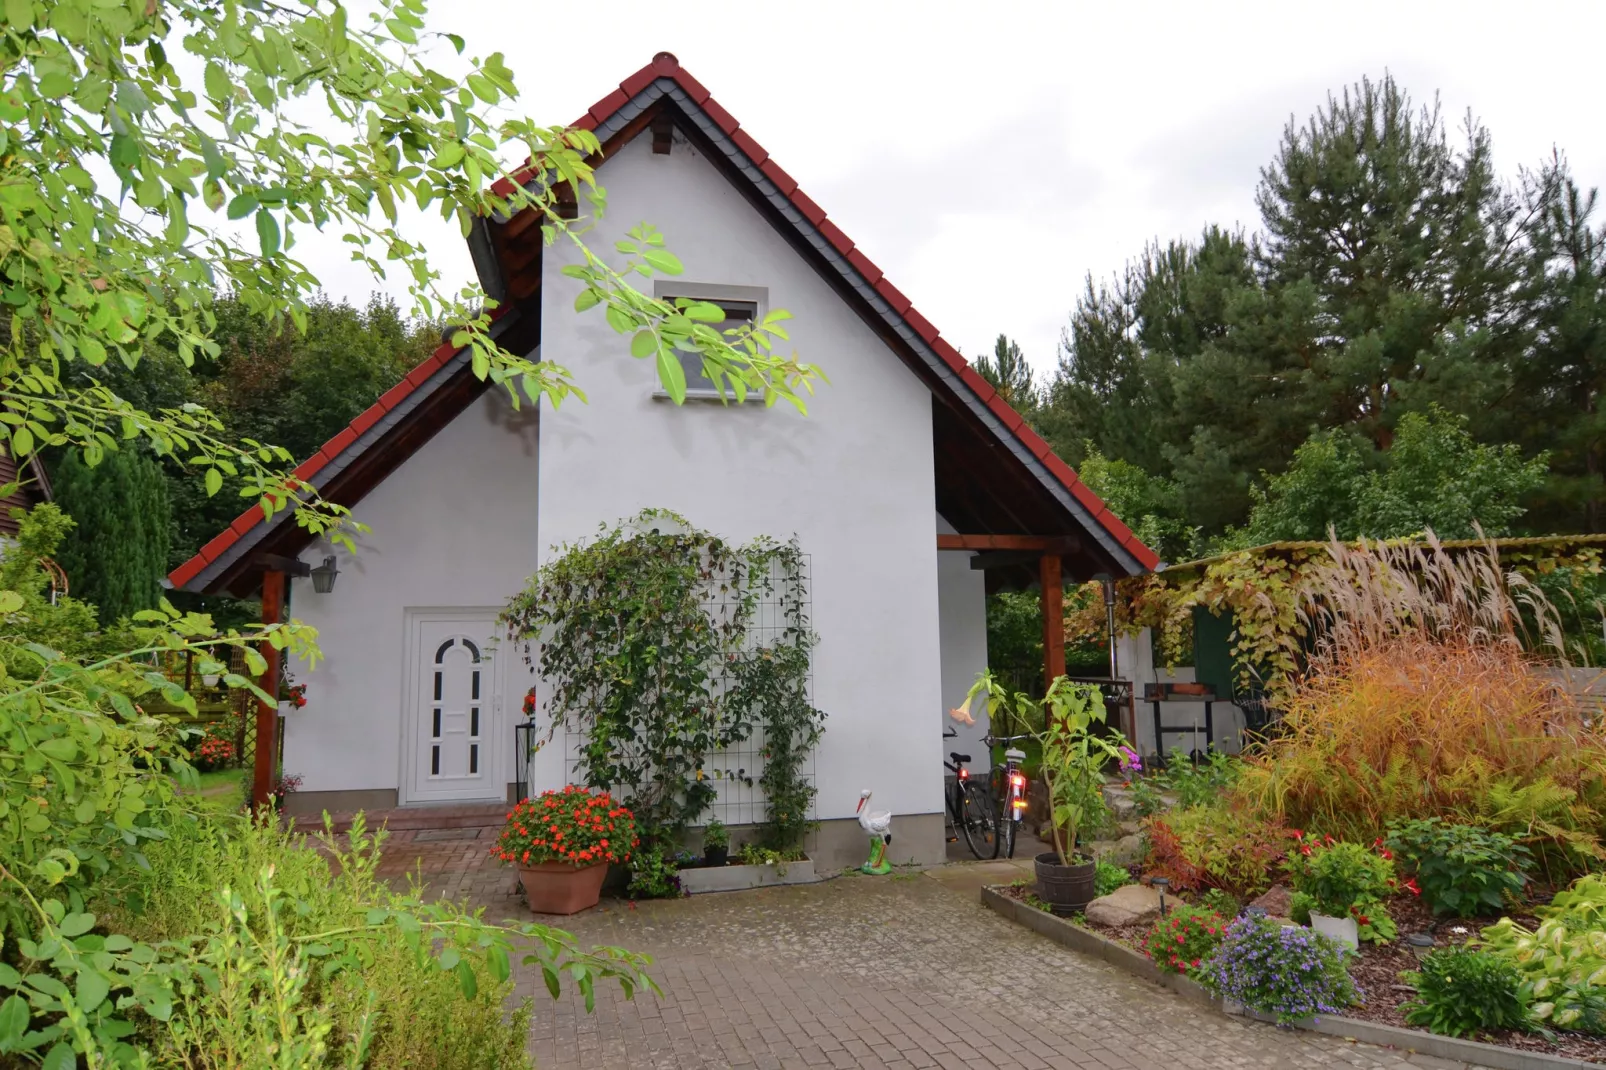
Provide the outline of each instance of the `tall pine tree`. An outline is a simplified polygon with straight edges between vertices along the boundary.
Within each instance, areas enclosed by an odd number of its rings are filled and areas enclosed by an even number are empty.
[[[56,504],[76,522],[56,552],[56,559],[67,575],[73,597],[98,606],[100,620],[104,626],[140,610],[156,607],[161,596],[161,580],[167,571],[172,522],[166,479],[160,466],[151,458],[131,447],[107,452],[99,464],[90,468],[75,450],[65,454],[51,475]]]
[[[977,373],[993,387],[1005,401],[1018,411],[1028,413],[1034,409],[1038,402],[1033,372],[1018,344],[1001,333],[996,340],[993,356],[980,356],[974,363]]]

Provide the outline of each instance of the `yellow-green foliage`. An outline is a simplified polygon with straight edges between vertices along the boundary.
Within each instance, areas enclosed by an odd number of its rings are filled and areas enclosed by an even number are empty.
[[[222,818],[158,844],[150,853],[152,869],[139,898],[111,920],[113,929],[153,943],[208,933],[196,957],[216,973],[217,985],[194,988],[176,1003],[172,1020],[163,1027],[153,1023],[149,1042],[161,1065],[203,1068],[282,1065],[252,1055],[272,1042],[295,1046],[309,1065],[351,1065],[488,1070],[528,1067],[526,1046],[531,1005],[528,999],[510,1013],[503,1011],[513,982],[498,982],[474,955],[460,958],[474,972],[477,995],[465,999],[461,975],[421,948],[396,939],[365,943],[359,968],[341,970],[325,982],[317,945],[306,938],[363,924],[368,913],[392,903],[392,892],[374,877],[378,845],[345,853],[338,867],[298,836],[270,824]],[[235,910],[219,902],[219,888],[234,892]],[[357,1047],[366,1047],[366,1061],[353,1059]]]
[[[1514,963],[1523,979],[1520,995],[1531,1002],[1530,1013],[1539,1022],[1559,1028],[1598,1033],[1606,1030],[1606,928],[1606,883],[1598,874],[1584,877],[1538,912],[1542,919],[1537,929],[1530,931],[1507,918],[1481,932],[1486,948]]]

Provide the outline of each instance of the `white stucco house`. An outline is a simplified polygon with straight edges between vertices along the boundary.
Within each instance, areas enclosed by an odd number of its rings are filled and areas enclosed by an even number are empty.
[[[1154,567],[1155,558],[989,386],[675,57],[661,53],[578,120],[600,137],[609,211],[589,240],[601,250],[642,219],[659,226],[686,267],[683,277],[653,280],[659,295],[717,299],[735,316],[788,308],[795,348],[831,377],[807,412],[695,398],[678,407],[661,394],[652,362],[636,361],[600,316],[573,313],[576,282],[561,275],[566,251],[543,248],[535,218],[482,221],[469,240],[484,290],[507,308],[496,324],[504,345],[566,365],[590,400],[516,411],[470,372],[467,356],[445,345],[297,470],[372,528],[355,555],[341,556],[335,589],[319,594],[285,562],[319,563],[328,552],[284,516],[270,523],[252,508],[168,579],[186,591],[252,593],[272,570],[290,571],[290,614],[317,627],[326,661],[308,674],[309,703],[286,720],[283,766],[304,779],[293,806],[308,811],[507,800],[513,776],[514,723],[531,680],[521,658],[490,656],[494,615],[555,547],[648,507],[666,507],[731,540],[796,535],[810,560],[814,701],[829,717],[814,763],[821,827],[813,852],[826,865],[863,859],[864,841],[852,818],[862,787],[896,816],[893,860],[935,861],[943,855],[943,756],[979,736],[944,744],[945,714],[986,664],[984,585],[1007,577],[1129,575]],[[531,791],[559,786],[564,778],[563,747],[540,755]],[[459,705],[443,730],[433,687],[440,670]]]

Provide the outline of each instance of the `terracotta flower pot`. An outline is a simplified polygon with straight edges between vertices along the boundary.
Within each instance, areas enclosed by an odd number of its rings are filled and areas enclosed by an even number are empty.
[[[594,906],[598,903],[603,882],[609,868],[605,861],[581,867],[559,861],[519,867],[520,879],[524,889],[527,904],[534,913],[570,915]]]

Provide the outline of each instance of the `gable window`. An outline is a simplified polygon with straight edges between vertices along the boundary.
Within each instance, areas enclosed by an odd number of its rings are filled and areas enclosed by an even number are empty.
[[[752,287],[702,285],[691,283],[665,285],[661,282],[655,289],[657,298],[671,302],[681,298],[717,306],[725,315],[721,322],[710,322],[706,325],[720,332],[746,327],[758,321],[763,314],[764,290]],[[704,374],[702,353],[695,351],[687,352],[677,351],[676,355],[681,365],[686,381],[686,397],[696,399],[721,399],[721,394],[715,380]],[[727,378],[724,399],[734,404],[737,398]],[[749,392],[747,400],[762,402],[762,393]],[[665,398],[669,395],[660,385],[654,392],[655,397]]]

